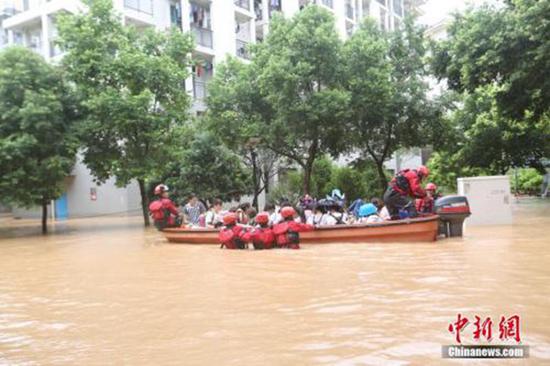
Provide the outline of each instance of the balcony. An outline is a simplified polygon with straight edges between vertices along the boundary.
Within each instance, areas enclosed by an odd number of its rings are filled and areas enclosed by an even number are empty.
[[[153,5],[152,0],[124,0],[124,7],[138,12],[150,15],[153,15]]]
[[[199,101],[203,101],[206,99],[207,95],[206,82],[195,78],[193,78],[193,95],[194,99]]]
[[[245,59],[250,59],[250,54],[248,50],[248,47],[249,43],[245,41],[237,39],[236,42],[236,52],[237,56],[242,58]]]
[[[234,4],[239,7],[248,10],[250,10],[250,1],[248,0],[234,0]]]
[[[213,48],[213,40],[212,31],[209,29],[202,28],[192,24],[191,26],[191,30],[198,45],[203,46],[209,48]]]

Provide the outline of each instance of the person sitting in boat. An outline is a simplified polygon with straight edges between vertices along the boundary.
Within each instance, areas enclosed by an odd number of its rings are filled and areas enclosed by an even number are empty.
[[[417,212],[427,214],[434,212],[434,201],[439,198],[439,194],[437,192],[437,186],[433,183],[429,182],[426,186],[425,190],[427,195],[423,198],[416,200],[416,208]]]
[[[343,207],[345,204],[345,194],[343,193],[338,189],[333,189],[330,195],[327,195],[327,199],[335,201],[341,205]]]
[[[379,216],[377,207],[373,204],[372,203],[368,203],[361,206],[359,212],[359,223],[371,224],[372,223],[379,223],[384,221],[384,219]]]
[[[273,227],[273,233],[275,234],[277,247],[295,249],[300,249],[299,243],[300,241],[299,232],[310,231],[314,230],[314,226],[307,224],[299,223],[293,220],[296,214],[295,208],[287,206],[281,209],[280,213],[283,219],[284,220]]]
[[[247,249],[247,244],[250,240],[250,233],[242,226],[238,225],[237,221],[237,217],[236,213],[230,212],[223,216],[223,224],[226,225],[222,227],[219,233],[219,240],[221,244],[221,248],[234,249]]]
[[[329,210],[327,214],[323,218],[321,225],[326,225],[330,226],[335,225],[344,225],[348,223],[348,216],[344,211],[341,203],[333,201],[333,204],[329,206]]]
[[[154,193],[158,198],[149,204],[149,210],[154,222],[155,227],[159,230],[170,227],[176,227],[181,225],[182,221],[182,215],[171,200],[168,197],[169,187],[163,184],[159,184],[154,188]]]
[[[205,216],[205,227],[210,228],[218,228],[223,225],[222,216],[222,206],[223,202],[217,198],[213,200],[213,203],[210,209]]]
[[[255,221],[257,225],[250,235],[250,239],[253,245],[256,250],[268,249],[272,248],[275,241],[275,237],[273,231],[269,225],[269,213],[265,212],[262,212],[255,216]]]
[[[315,205],[313,211],[312,215],[310,215],[307,219],[306,223],[313,226],[320,226],[323,219],[323,217],[326,213],[323,211],[323,207],[320,205]]]
[[[275,204],[271,203],[267,203],[264,205],[264,209],[263,211],[268,213],[269,215],[269,225],[272,226],[278,222],[276,222],[278,213],[277,215]]]
[[[351,204],[348,209],[349,214],[355,216],[353,217],[358,218],[359,216],[359,208],[367,202],[367,199],[359,198],[354,201]]]
[[[389,184],[384,196],[384,202],[388,210],[392,220],[399,219],[402,217],[416,217],[417,213],[415,205],[411,198],[423,198],[426,196],[426,192],[421,188],[421,181],[429,175],[429,169],[425,166],[421,166],[415,170],[405,169],[398,172]]]

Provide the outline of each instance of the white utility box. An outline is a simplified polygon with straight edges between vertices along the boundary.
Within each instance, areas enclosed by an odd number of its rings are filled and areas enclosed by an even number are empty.
[[[511,195],[509,177],[504,176],[485,176],[462,178],[457,178],[458,195],[462,195],[467,197],[472,215],[466,220],[467,225],[487,225],[512,224]]]

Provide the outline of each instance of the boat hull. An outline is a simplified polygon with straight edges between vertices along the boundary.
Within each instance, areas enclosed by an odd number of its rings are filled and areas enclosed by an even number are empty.
[[[378,224],[361,224],[341,226],[342,225],[319,227],[313,231],[300,233],[300,242],[304,244],[358,243],[404,242],[432,242],[437,239],[438,225],[438,216],[434,215],[432,216],[419,218],[385,222]],[[163,229],[163,234],[170,243],[191,244],[219,244],[218,237],[218,230],[202,228],[195,229],[175,228]]]

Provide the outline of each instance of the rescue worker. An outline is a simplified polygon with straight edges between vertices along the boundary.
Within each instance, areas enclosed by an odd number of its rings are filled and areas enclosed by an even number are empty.
[[[243,227],[237,224],[237,217],[236,213],[230,212],[223,217],[223,222],[225,226],[220,230],[219,235],[219,240],[221,244],[221,248],[234,249],[247,249],[247,244],[250,239],[250,233]]]
[[[165,228],[181,226],[182,220],[182,215],[168,196],[169,188],[163,184],[159,184],[154,188],[154,193],[157,197],[157,199],[150,203],[149,208],[150,214],[153,219],[155,227],[160,231]]]
[[[411,198],[423,198],[426,196],[426,192],[421,188],[421,181],[429,175],[429,169],[425,166],[420,166],[415,170],[405,169],[398,172],[389,184],[384,196],[384,203],[388,210],[392,220],[394,220],[406,217],[413,217],[417,216],[417,213],[415,205]]]
[[[295,249],[299,249],[299,232],[310,231],[314,230],[314,226],[307,224],[299,223],[294,220],[296,213],[295,208],[288,206],[282,208],[280,212],[283,221],[277,224],[273,228],[273,233],[275,234],[277,247]]]
[[[270,216],[268,212],[261,212],[254,218],[257,225],[250,235],[250,239],[253,243],[254,249],[258,250],[267,249],[271,249],[275,241],[275,237],[271,228],[269,225],[269,220]]]
[[[425,190],[427,195],[423,198],[416,200],[416,210],[420,213],[433,213],[434,209],[434,202],[439,196],[437,193],[437,186],[433,183],[429,182],[426,186]]]

